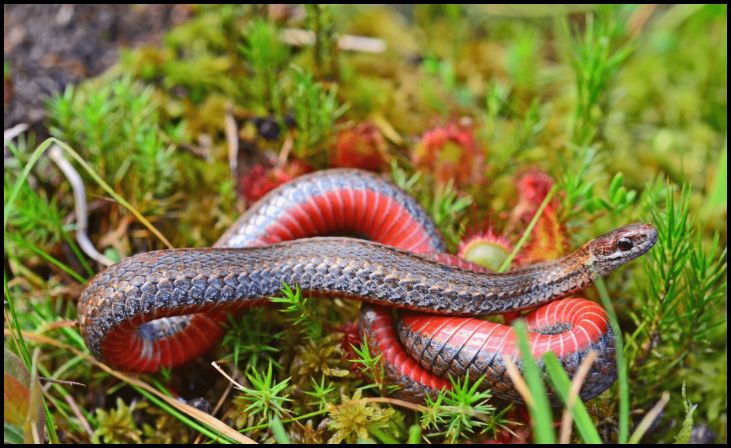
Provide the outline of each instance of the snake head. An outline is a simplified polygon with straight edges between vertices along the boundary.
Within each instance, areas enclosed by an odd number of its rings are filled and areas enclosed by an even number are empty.
[[[589,254],[587,262],[591,270],[602,276],[607,274],[622,265],[642,255],[652,248],[657,240],[658,234],[654,226],[647,224],[630,224],[602,235],[587,243],[584,248]]]

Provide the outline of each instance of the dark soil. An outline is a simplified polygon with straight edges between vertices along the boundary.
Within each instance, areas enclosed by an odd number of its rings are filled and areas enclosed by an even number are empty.
[[[99,74],[116,62],[120,47],[131,46],[157,42],[168,28],[186,19],[190,14],[190,7],[181,5],[117,5],[109,4],[87,5],[26,5],[4,5],[4,57],[5,67],[4,90],[4,129],[20,123],[30,123],[37,131],[45,113],[44,106],[47,99],[53,94],[63,90],[65,86]]]

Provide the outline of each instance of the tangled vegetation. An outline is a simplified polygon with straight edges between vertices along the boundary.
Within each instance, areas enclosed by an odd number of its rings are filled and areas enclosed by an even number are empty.
[[[125,51],[117,65],[103,75],[68,89],[48,102],[48,128],[54,139],[39,145],[31,134],[7,143],[5,166],[4,272],[6,348],[18,354],[30,372],[29,397],[40,397],[32,383],[39,376],[45,409],[29,408],[31,422],[44,421],[48,440],[70,443],[238,441],[236,431],[258,442],[378,442],[551,441],[561,411],[536,404],[528,409],[498,401],[467,380],[452,379],[454,388],[421,405],[391,399],[378,358],[353,334],[359,303],[303,299],[293,284],[271,305],[231,316],[222,343],[212,352],[180,368],[134,377],[93,362],[76,326],[76,300],[85,283],[104,267],[87,256],[75,238],[74,199],[68,182],[48,158],[37,155],[54,144],[77,152],[86,167],[76,164],[87,188],[90,238],[111,261],[167,246],[130,209],[145,217],[175,247],[209,247],[247,206],[281,183],[309,171],[345,165],[382,172],[420,201],[439,226],[452,252],[462,249],[471,236],[487,234],[504,251],[493,268],[559,254],[605,231],[632,222],[651,222],[659,229],[659,242],[651,252],[584,294],[604,302],[620,331],[620,381],[598,398],[572,408],[576,431],[567,440],[618,442],[727,442],[726,196],[727,108],[727,7],[723,5],[533,7],[430,5],[398,10],[383,7],[210,5],[195,7],[192,19],[168,32],[162,44]],[[568,380],[560,368],[544,386],[526,370],[527,385],[537,398],[542,387],[552,387],[565,397]],[[343,48],[343,35],[375,37],[385,43],[383,51]],[[20,421],[10,434],[6,420],[6,441],[44,439]],[[311,45],[296,46],[281,37],[290,29],[310,30]]]

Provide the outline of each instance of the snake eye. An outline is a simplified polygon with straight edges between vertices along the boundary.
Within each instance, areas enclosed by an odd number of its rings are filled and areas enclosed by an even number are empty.
[[[631,249],[632,249],[633,245],[632,241],[630,239],[626,238],[620,238],[617,243],[617,246],[619,250],[623,251],[627,251]]]

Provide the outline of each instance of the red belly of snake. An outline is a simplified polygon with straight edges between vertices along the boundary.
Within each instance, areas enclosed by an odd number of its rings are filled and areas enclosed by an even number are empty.
[[[417,400],[437,389],[449,388],[448,376],[484,378],[483,386],[493,390],[494,395],[513,400],[521,400],[505,372],[504,358],[519,359],[512,327],[469,317],[445,316],[425,313],[486,315],[539,306],[525,316],[529,329],[529,342],[535,357],[552,350],[571,375],[591,349],[599,353],[580,393],[587,400],[609,387],[615,379],[614,342],[604,309],[585,299],[559,299],[590,284],[593,275],[603,275],[652,248],[658,234],[651,226],[638,224],[618,229],[589,242],[565,258],[517,269],[505,274],[495,274],[444,253],[445,248],[437,229],[423,209],[403,191],[373,174],[355,170],[329,170],[302,177],[269,193],[236,222],[212,249],[183,249],[152,252],[136,255],[95,276],[82,294],[79,306],[80,326],[86,342],[94,355],[119,369],[142,372],[178,365],[206,352],[220,337],[227,312],[265,303],[268,296],[278,295],[282,282],[298,284],[308,294],[354,298],[364,301],[359,325],[374,353],[382,353],[388,379],[401,386],[400,396]],[[358,234],[371,242],[349,238],[311,238],[319,235]],[[392,307],[408,309],[395,324]]]

